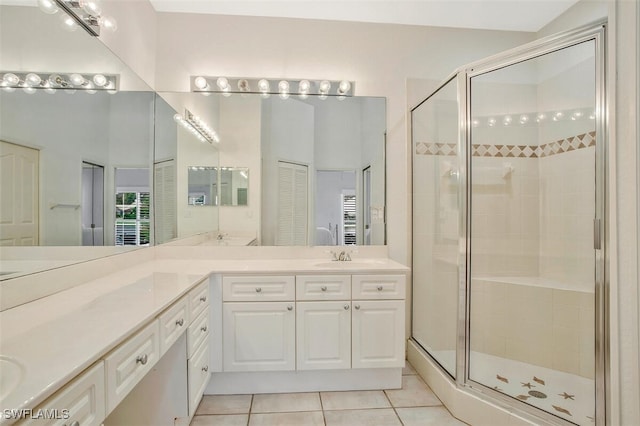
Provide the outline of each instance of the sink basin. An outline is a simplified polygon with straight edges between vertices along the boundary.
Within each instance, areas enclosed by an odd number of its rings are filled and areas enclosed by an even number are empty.
[[[6,356],[0,355],[0,400],[2,400],[8,396],[20,383],[24,376],[25,370],[22,364],[12,358]]]
[[[369,260],[367,261],[335,261],[323,262],[315,264],[316,267],[327,268],[366,268],[385,263],[381,261]]]

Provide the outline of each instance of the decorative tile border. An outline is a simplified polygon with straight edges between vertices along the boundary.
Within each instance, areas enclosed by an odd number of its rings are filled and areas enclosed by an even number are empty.
[[[597,133],[593,132],[586,133],[541,145],[504,145],[474,144],[472,147],[472,156],[479,157],[543,158],[575,150],[595,146],[596,141],[595,137]],[[416,149],[415,153],[418,155],[455,156],[457,153],[457,144],[453,143],[430,143],[420,142],[416,144]]]

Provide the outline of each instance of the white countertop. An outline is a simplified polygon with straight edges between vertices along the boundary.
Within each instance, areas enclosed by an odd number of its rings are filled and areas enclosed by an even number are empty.
[[[8,310],[0,312],[0,357],[17,361],[23,368],[20,383],[8,393],[0,379],[0,410],[9,409],[34,408],[66,383],[145,325],[210,274],[235,273],[297,274],[314,273],[370,273],[387,272],[406,273],[410,269],[389,259],[356,259],[351,262],[332,262],[325,259],[203,260],[161,259],[116,272],[84,284]]]

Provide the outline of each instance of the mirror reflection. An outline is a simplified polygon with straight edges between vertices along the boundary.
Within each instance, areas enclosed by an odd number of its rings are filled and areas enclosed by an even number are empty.
[[[216,167],[194,166],[190,166],[188,169],[188,205],[205,206],[213,206],[218,205],[217,185],[218,179],[218,170]]]
[[[37,7],[0,5],[0,134],[1,212],[0,241],[2,245],[0,268],[3,279],[116,253],[151,243],[149,202],[153,135],[154,93],[99,41],[81,30],[69,32],[61,28],[59,16],[45,15]],[[67,246],[64,254],[40,246]],[[16,79],[18,87],[9,84]],[[74,245],[82,250],[71,250]]]
[[[196,207],[179,203],[177,212],[167,212],[169,218],[175,213],[178,239],[204,232],[236,234],[251,234],[259,245],[346,245],[385,244],[384,212],[385,208],[385,100],[381,98],[357,97],[300,98],[243,94],[232,95],[164,92],[159,94],[170,109],[156,123],[162,130],[155,129],[163,141],[156,140],[156,164],[169,158],[177,158],[176,191],[186,191],[189,187],[187,174],[180,176],[182,170],[187,171],[189,166],[221,167],[218,175],[219,205],[217,209],[203,209],[199,212],[178,211]],[[195,140],[189,143],[167,137],[167,127],[175,127],[169,117],[187,108],[219,135],[219,142],[214,145],[216,156],[202,162],[203,156],[213,145]],[[196,214],[207,222],[207,226],[184,226]],[[161,216],[165,210],[156,206],[156,224],[170,220]],[[178,139],[185,139],[190,133],[178,131]],[[244,167],[222,167],[227,164],[239,164]]]

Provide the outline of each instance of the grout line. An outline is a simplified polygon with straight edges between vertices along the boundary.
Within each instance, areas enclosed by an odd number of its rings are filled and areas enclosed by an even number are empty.
[[[253,406],[254,398],[255,394],[252,394],[248,412],[247,421],[247,426],[249,426],[251,418],[252,406]]]

